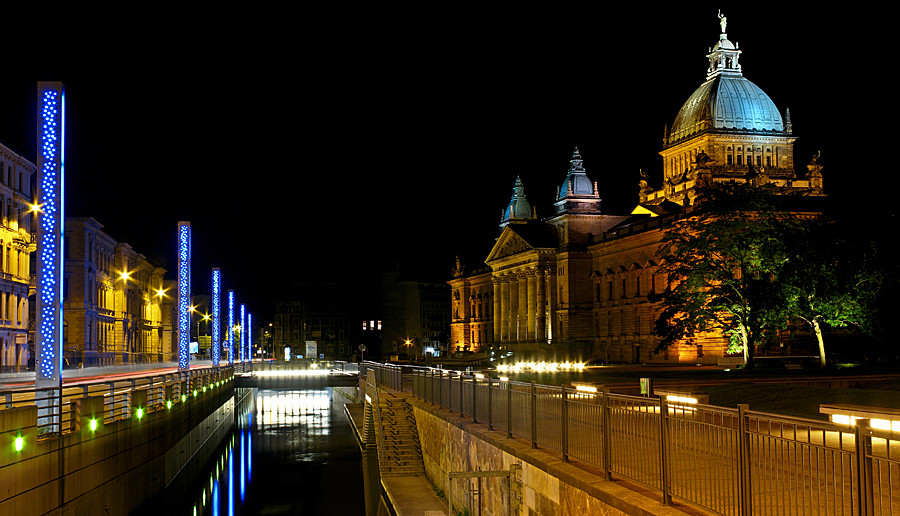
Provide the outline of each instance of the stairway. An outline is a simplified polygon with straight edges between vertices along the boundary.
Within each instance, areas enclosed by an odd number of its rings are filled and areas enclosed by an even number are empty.
[[[411,407],[403,397],[395,397],[381,390],[379,398],[379,405],[381,424],[376,430],[381,433],[378,451],[380,473],[382,477],[391,477],[424,475],[424,465],[415,418]]]

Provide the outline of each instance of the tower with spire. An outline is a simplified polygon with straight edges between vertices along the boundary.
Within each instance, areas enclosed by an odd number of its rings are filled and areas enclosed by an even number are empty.
[[[500,227],[501,229],[511,223],[520,223],[536,219],[536,214],[534,209],[527,199],[524,192],[524,186],[519,175],[517,176],[510,202],[501,217]]]
[[[556,227],[560,245],[585,244],[590,240],[591,235],[597,235],[623,219],[619,217],[603,214],[601,207],[601,199],[597,184],[587,176],[587,172],[583,165],[584,161],[579,149],[575,146],[570,162],[566,177],[556,193],[555,214],[547,222]]]

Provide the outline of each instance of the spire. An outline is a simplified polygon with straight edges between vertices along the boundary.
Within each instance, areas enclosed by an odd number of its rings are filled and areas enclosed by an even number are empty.
[[[726,31],[727,23],[727,18],[719,11],[718,17],[721,29],[720,38],[716,45],[711,49],[708,55],[709,63],[709,67],[707,73],[707,79],[723,74],[742,75],[741,67],[738,61],[741,52],[736,45],[728,40]]]
[[[525,196],[524,189],[524,185],[519,175],[517,177],[514,186],[513,193],[509,205],[503,213],[501,220],[500,227],[504,227],[511,222],[523,221],[535,218],[535,212]]]
[[[792,123],[789,108],[786,108],[786,111],[784,127],[786,132],[788,133],[792,133]]]
[[[583,160],[576,145],[574,151],[570,160],[570,164],[569,171],[570,173],[574,171],[579,172],[584,172],[583,164]]]

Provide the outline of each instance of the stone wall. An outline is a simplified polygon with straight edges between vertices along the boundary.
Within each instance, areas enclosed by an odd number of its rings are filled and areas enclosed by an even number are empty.
[[[560,453],[550,450],[531,448],[529,442],[523,439],[508,439],[505,432],[489,430],[487,424],[481,424],[414,398],[408,398],[415,414],[427,477],[446,496],[450,496],[449,472],[510,470],[510,466],[518,465],[522,468],[508,489],[505,479],[486,479],[482,481],[483,497],[480,514],[487,516],[523,515],[532,516],[577,515],[621,515],[625,514],[658,515],[685,514],[675,507],[662,505],[660,500],[624,486],[618,482],[603,480],[600,471],[581,464],[563,461]],[[468,508],[469,514],[479,514],[477,506],[468,505],[471,494],[464,480],[455,479],[452,492],[454,515]]]

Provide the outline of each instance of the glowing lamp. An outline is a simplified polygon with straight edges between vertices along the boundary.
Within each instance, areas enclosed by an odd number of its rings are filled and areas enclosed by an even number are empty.
[[[97,420],[96,418],[92,418],[89,422],[89,428],[92,432],[96,431],[98,424]]]
[[[21,452],[24,446],[24,438],[20,435],[19,435],[15,438],[14,443],[14,448],[16,452]]]

